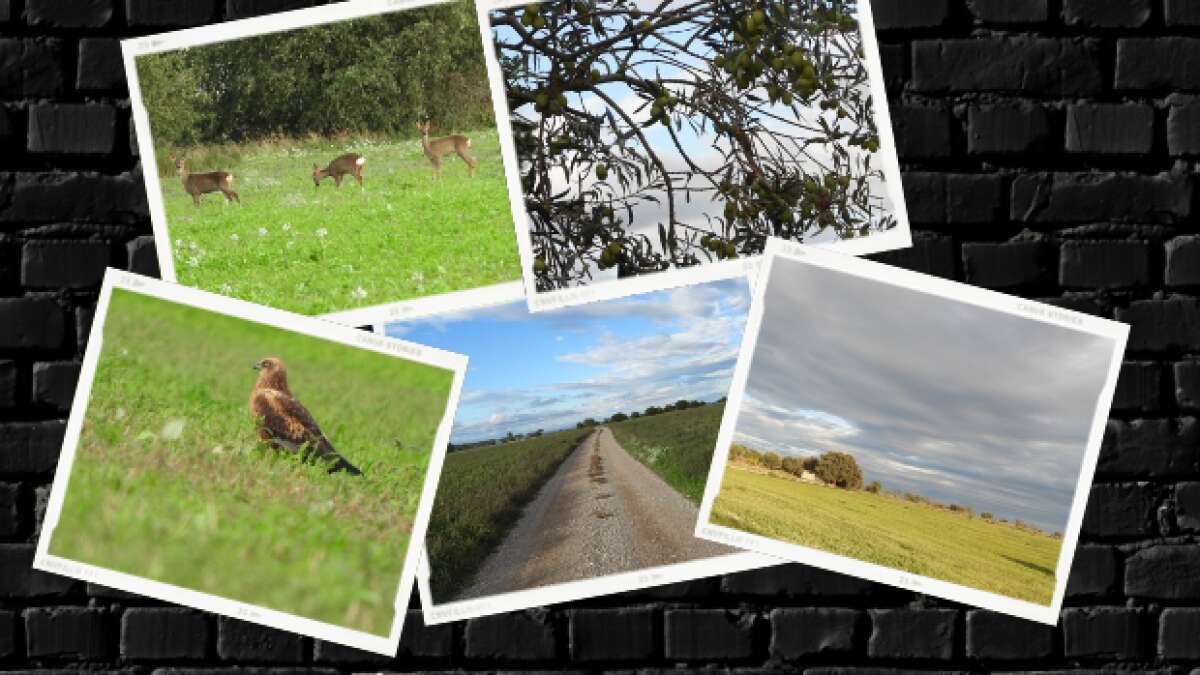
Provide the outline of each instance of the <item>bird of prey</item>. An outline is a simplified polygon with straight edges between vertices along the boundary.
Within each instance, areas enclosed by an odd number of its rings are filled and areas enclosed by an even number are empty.
[[[305,407],[294,398],[288,385],[286,368],[280,358],[268,357],[256,363],[253,368],[260,373],[250,395],[249,406],[256,419],[258,433],[262,440],[277,449],[300,455],[303,461],[310,461],[327,465],[329,473],[344,471],[351,475],[361,475],[361,471],[337,452]]]

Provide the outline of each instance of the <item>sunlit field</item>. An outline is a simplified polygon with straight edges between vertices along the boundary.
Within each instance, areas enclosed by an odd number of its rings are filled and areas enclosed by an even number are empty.
[[[476,176],[470,179],[466,164],[453,154],[443,159],[442,178],[436,181],[419,139],[336,143],[328,140],[268,143],[193,149],[186,153],[190,172],[231,171],[241,203],[230,203],[218,192],[203,195],[201,207],[195,207],[166,157],[159,158],[160,177],[175,268],[179,283],[305,314],[322,314],[520,279],[520,266],[496,130],[464,132],[472,139],[470,153],[479,161]],[[315,188],[311,177],[313,163],[324,167],[332,158],[351,151],[366,156],[363,189],[348,175],[337,189],[331,177]]]
[[[60,557],[378,635],[389,633],[402,569],[438,425],[443,418],[453,375],[450,371],[114,289],[97,370],[59,522],[52,535],[49,552]],[[267,355],[284,359],[293,393],[310,412],[337,450],[364,472],[361,477],[330,473],[260,443],[247,402],[257,374],[250,366]]]

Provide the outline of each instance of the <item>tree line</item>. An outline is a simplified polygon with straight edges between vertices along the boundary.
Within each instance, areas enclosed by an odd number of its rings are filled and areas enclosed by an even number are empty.
[[[137,68],[142,96],[151,120],[156,144],[177,147],[313,135],[328,136],[352,133],[416,135],[415,122],[428,118],[436,128],[465,130],[495,125],[474,5],[461,0],[453,3],[384,14],[138,57]]]

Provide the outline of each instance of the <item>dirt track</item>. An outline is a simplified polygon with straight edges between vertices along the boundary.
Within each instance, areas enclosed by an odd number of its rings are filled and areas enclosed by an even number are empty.
[[[472,584],[455,599],[469,599],[731,553],[736,549],[692,537],[698,508],[620,447],[609,429],[601,427],[585,439],[566,459],[525,510],[500,547],[485,560]]]

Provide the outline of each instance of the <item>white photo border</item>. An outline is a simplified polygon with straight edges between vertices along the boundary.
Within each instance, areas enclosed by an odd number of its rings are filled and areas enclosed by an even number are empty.
[[[139,154],[161,278],[171,282],[178,282],[162,191],[162,184],[154,164],[154,142],[149,116],[143,100],[136,64],[136,57],[188,48],[227,42],[274,33],[437,5],[451,4],[456,0],[351,0],[332,4],[207,25],[121,41],[122,58],[129,91],[131,114]],[[420,306],[431,299],[452,302],[457,291],[321,314],[321,318],[346,325],[366,325],[379,307],[395,308],[409,302]],[[502,140],[510,127],[503,100],[493,98],[493,116]],[[502,163],[511,194],[514,179],[509,174],[510,164],[505,158]],[[484,41],[485,55],[489,43]]]
[[[33,563],[34,568],[162,600],[305,635],[388,656],[397,652],[424,540],[469,359],[463,355],[373,333],[131,273],[108,268],[104,278],[77,385]],[[393,604],[394,613],[389,635],[381,636],[169,584],[52,555],[48,550],[60,517],[101,352],[111,296],[115,288],[208,311],[452,371],[454,375],[442,418],[439,422]]]
[[[534,259],[532,237],[520,182],[519,163],[516,154],[502,71],[497,56],[490,20],[491,11],[525,5],[521,0],[475,0],[484,44],[484,54],[499,130],[501,152],[509,187],[509,196],[529,309],[534,312],[585,303],[609,297],[604,286],[629,284],[632,280],[644,277],[658,280],[661,288],[678,286],[671,278],[687,269],[677,268],[631,278],[598,282],[571,288],[538,292],[532,270]],[[912,239],[903,190],[880,54],[875,33],[870,0],[858,0],[857,22],[861,34],[875,120],[882,151],[876,154],[877,161],[881,160],[885,187],[893,208],[896,226],[886,231],[834,242],[815,243],[809,246],[832,249],[850,255],[865,255],[910,247]],[[762,254],[747,259],[760,260]],[[719,263],[704,263],[701,267]]]
[[[1058,622],[1070,570],[1129,331],[1126,324],[826,250],[774,238],[768,240],[728,398],[696,528],[696,537],[771,555],[812,566],[1051,625]],[[711,511],[724,475],[765,310],[764,301],[772,264],[780,257],[935,296],[1114,340],[1104,384],[1097,400],[1055,572],[1055,588],[1050,605],[1045,606],[816,549],[786,542],[711,523]]]
[[[784,560],[753,552],[739,552],[580,580],[459,601],[436,604],[429,584],[430,570],[426,555],[422,554],[417,581],[425,625],[433,625],[642,589],[655,586],[756,569],[784,563]],[[681,270],[665,279],[634,276],[628,283],[602,285],[589,301],[594,302],[610,301],[630,296],[745,276],[752,292],[759,261],[755,259],[718,262]],[[375,332],[383,334],[388,324],[486,308],[519,301],[525,298],[520,281],[499,286],[477,289],[456,294],[454,307],[440,306],[432,301],[421,307],[406,303],[380,309],[378,320],[371,322]]]

